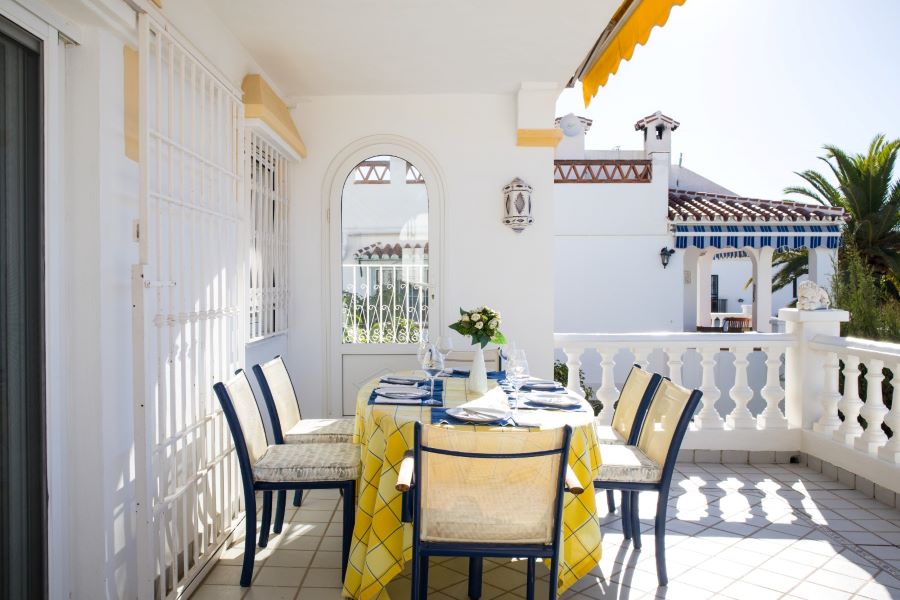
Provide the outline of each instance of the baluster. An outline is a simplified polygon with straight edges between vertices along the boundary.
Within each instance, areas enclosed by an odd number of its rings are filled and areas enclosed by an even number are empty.
[[[892,405],[890,411],[884,421],[891,429],[893,434],[887,443],[883,447],[878,450],[878,456],[883,460],[896,464],[900,464],[900,362],[894,364],[892,369],[893,375],[891,382],[893,386]]]
[[[863,434],[855,440],[854,447],[859,450],[872,454],[876,454],[878,449],[886,443],[888,439],[881,426],[888,411],[883,401],[882,382],[884,378],[883,371],[883,360],[873,359],[869,361],[866,377],[867,385],[867,398],[861,410],[862,417],[866,419],[867,425]]]
[[[782,349],[777,347],[765,347],[767,372],[766,383],[761,391],[761,395],[766,402],[766,407],[757,419],[760,429],[787,429],[787,420],[779,408],[779,403],[785,396],[785,392],[780,383],[780,370]],[[833,410],[836,421],[836,404],[839,397],[836,393]],[[834,386],[837,380],[835,373]]]
[[[566,387],[584,398],[584,391],[581,387],[580,382],[580,377],[581,357],[584,350],[581,348],[564,348],[563,350],[567,358],[566,364],[568,373]]]
[[[669,379],[674,383],[678,385],[682,385],[682,369],[683,363],[682,356],[683,350],[670,347],[665,349],[668,359],[667,363],[669,374]]]
[[[735,379],[733,387],[729,391],[731,399],[735,402],[735,407],[726,419],[726,423],[733,429],[756,429],[756,421],[747,406],[753,396],[753,392],[748,383],[747,369],[749,364],[748,357],[753,348],[747,347],[735,347],[733,352],[735,357],[734,363],[735,373]]]
[[[724,421],[716,409],[715,405],[721,394],[715,382],[715,355],[719,348],[712,346],[706,346],[699,350],[702,358],[701,362],[702,370],[702,382],[700,390],[703,394],[701,399],[702,407],[695,420],[700,429],[724,429]]]
[[[598,398],[602,404],[602,410],[596,419],[602,424],[607,425],[611,424],[614,410],[614,405],[619,396],[619,390],[616,388],[614,380],[615,356],[618,348],[611,347],[607,348],[598,348],[601,358],[601,367],[602,379],[601,384],[596,393]]]
[[[814,431],[825,434],[831,434],[836,439],[843,439],[838,437],[837,432],[842,425],[838,415],[838,406],[841,400],[841,396],[838,390],[839,371],[840,367],[837,354],[833,352],[828,352],[825,357],[824,370],[825,379],[820,398],[823,411],[821,416],[813,425]]]
[[[649,355],[651,350],[644,347],[634,347],[630,349],[634,357],[634,363],[641,367],[642,369],[647,370],[649,363]]]
[[[858,392],[859,358],[853,355],[847,355],[844,359],[844,392],[838,406],[845,418],[833,435],[834,439],[851,446],[856,438],[863,433],[863,429],[857,420],[863,405]]]

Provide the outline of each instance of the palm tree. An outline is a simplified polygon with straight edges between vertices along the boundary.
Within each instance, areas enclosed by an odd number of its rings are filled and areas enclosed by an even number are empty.
[[[826,206],[843,208],[848,216],[844,234],[846,242],[854,244],[864,262],[876,274],[894,282],[900,271],[900,184],[893,179],[894,164],[900,147],[900,140],[886,141],[885,136],[881,134],[874,136],[866,154],[851,155],[832,145],[824,145],[825,155],[819,158],[827,164],[836,182],[832,183],[826,175],[811,169],[797,173],[808,185],[786,187],[784,193],[799,195]],[[773,277],[773,289],[780,289],[807,272],[806,249],[778,253],[773,264],[783,266]]]

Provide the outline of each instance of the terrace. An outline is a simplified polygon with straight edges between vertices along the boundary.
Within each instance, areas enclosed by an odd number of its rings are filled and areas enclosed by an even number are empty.
[[[619,511],[607,515],[604,497],[589,488],[582,526],[602,537],[601,558],[563,586],[563,598],[900,598],[900,346],[840,336],[843,310],[772,310],[772,256],[780,248],[807,248],[810,278],[827,286],[846,221],[843,210],[753,199],[700,188],[709,183],[673,165],[671,134],[681,124],[658,112],[636,122],[645,145],[639,150],[585,151],[589,119],[557,115],[557,100],[567,84],[580,84],[586,102],[682,0],[578,0],[564,12],[548,2],[290,2],[216,2],[209,0],[0,0],[2,99],[4,196],[0,255],[2,459],[0,596],[14,598],[287,598],[406,598],[410,595],[409,527],[390,528],[392,556],[357,560],[356,571],[391,573],[363,591],[341,579],[343,510],[398,490],[387,448],[403,458],[410,439],[369,452],[384,414],[365,422],[370,390],[386,374],[419,368],[419,342],[453,335],[452,367],[478,366],[478,350],[449,329],[463,308],[486,304],[502,312],[502,330],[528,357],[532,377],[550,379],[556,366],[567,367],[564,396],[576,395],[586,456],[598,445],[587,402],[597,405],[596,425],[608,425],[632,364],[703,394],[679,452],[666,518],[669,585],[658,585],[651,531],[655,492],[639,496],[644,548],[625,539]],[[373,455],[390,476],[374,494],[366,477],[347,477],[359,494],[315,489],[285,512],[285,528],[256,551],[251,588],[239,587],[250,493],[245,498],[235,431],[214,384],[281,355],[305,419],[352,420],[353,439],[365,445],[358,474]],[[724,255],[749,261],[756,286],[745,312],[711,310],[710,265]],[[486,560],[483,599],[525,597],[526,561]],[[433,559],[428,594],[437,600],[467,597],[468,566],[459,559]],[[252,383],[266,445],[278,438],[260,387]],[[438,395],[481,396],[475,385],[445,377]],[[699,333],[728,317],[753,323],[745,333]],[[433,390],[413,420],[440,425],[432,410]],[[361,524],[365,511],[356,514],[355,550],[373,527]],[[539,565],[538,594],[559,587]],[[502,422],[506,430],[563,428]],[[602,465],[581,464],[583,485]],[[499,371],[499,351],[491,346],[486,361]]]

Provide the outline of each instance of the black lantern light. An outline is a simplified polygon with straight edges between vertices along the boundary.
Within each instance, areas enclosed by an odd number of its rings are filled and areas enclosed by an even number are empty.
[[[664,246],[660,251],[660,258],[662,266],[665,268],[667,267],[671,256],[675,253],[675,249],[670,249]]]

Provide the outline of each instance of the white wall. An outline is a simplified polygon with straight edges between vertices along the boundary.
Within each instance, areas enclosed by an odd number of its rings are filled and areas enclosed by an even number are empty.
[[[667,163],[654,160],[653,182],[628,184],[555,184],[554,189],[556,205],[554,248],[555,327],[557,332],[623,332],[680,330],[682,326],[682,251],[676,252],[666,270],[661,266],[660,251],[664,246],[673,247],[673,239],[667,228]]]
[[[325,412],[325,302],[333,301],[331,295],[320,287],[326,272],[324,241],[323,204],[330,200],[324,196],[332,182],[324,179],[330,164],[348,145],[369,135],[390,134],[401,136],[425,148],[436,161],[445,188],[443,274],[440,296],[443,328],[458,317],[458,308],[487,304],[503,313],[502,331],[528,352],[533,372],[549,377],[552,363],[553,304],[553,149],[516,147],[516,98],[512,95],[425,95],[421,96],[370,96],[314,97],[301,102],[293,112],[310,154],[296,169],[291,235],[292,299],[289,365],[304,399],[306,413]],[[502,187],[518,175],[534,187],[535,225],[519,235],[502,225]],[[339,410],[338,397],[333,404]]]

